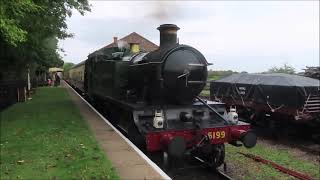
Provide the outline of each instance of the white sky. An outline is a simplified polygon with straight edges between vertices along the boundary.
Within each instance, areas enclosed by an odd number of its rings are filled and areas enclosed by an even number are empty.
[[[169,1],[165,2],[147,1],[90,1],[92,11],[82,16],[75,12],[73,16],[67,21],[69,31],[75,34],[74,38],[59,41],[59,46],[64,49],[66,53],[61,53],[65,62],[77,63],[85,60],[88,54],[112,42],[113,36],[122,37],[134,31],[159,45],[159,32],[155,29],[162,23],[175,23],[181,28],[178,32],[180,43],[191,45],[203,53],[209,63],[214,63],[209,69],[220,70],[228,70],[254,72],[266,71],[273,66],[282,66],[285,62],[293,66],[298,72],[307,66],[319,66],[319,1],[284,1],[280,2],[272,1],[259,2],[255,1],[227,1],[223,2],[215,1],[189,2],[183,1]]]

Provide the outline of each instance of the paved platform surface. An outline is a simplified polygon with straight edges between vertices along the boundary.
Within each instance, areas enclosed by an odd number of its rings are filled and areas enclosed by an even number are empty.
[[[83,117],[87,120],[89,125],[95,136],[100,146],[105,153],[107,157],[111,162],[119,175],[120,179],[127,180],[164,179],[161,175],[150,166],[145,159],[144,159],[126,142],[114,131],[112,127],[105,123],[103,119],[92,110],[64,81],[62,81],[62,87],[66,88],[70,96],[74,102],[80,110]]]

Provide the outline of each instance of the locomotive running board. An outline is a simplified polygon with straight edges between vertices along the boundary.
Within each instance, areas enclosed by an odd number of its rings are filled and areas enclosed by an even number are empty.
[[[206,84],[208,82],[204,81],[187,81],[189,85],[190,84]]]

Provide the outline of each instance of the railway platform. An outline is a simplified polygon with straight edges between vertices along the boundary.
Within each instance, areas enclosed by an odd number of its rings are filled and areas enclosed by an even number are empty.
[[[62,81],[62,87],[66,88],[70,96],[80,111],[82,115],[87,121],[101,148],[104,152],[113,165],[118,174],[120,178],[125,180],[156,179],[171,179],[162,170],[147,157],[135,146],[116,129],[101,115],[89,104],[72,89],[66,82]]]

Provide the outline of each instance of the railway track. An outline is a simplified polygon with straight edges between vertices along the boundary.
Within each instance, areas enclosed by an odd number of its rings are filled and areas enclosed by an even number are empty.
[[[198,167],[200,168],[196,168],[190,169],[190,168],[182,170],[179,170],[182,172],[178,173],[176,172],[175,174],[171,173],[169,173],[169,176],[174,180],[206,180],[210,179],[219,180],[232,180],[232,178],[225,173],[219,170],[218,170],[214,172],[205,171],[207,170],[202,167]]]
[[[220,170],[217,170],[216,172],[218,176],[222,178],[223,179],[229,180],[233,180],[233,178],[228,175],[224,172]]]
[[[173,170],[165,171],[173,180],[206,180],[210,179],[221,180],[230,180],[234,179],[222,171],[217,169],[218,170],[211,170],[207,168],[200,165],[199,166],[195,166],[182,168],[178,168]]]
[[[162,162],[161,157],[161,153],[157,153],[159,154],[147,154],[148,157],[155,163],[166,173],[174,180],[206,180],[210,179],[219,180],[232,180],[233,178],[223,171],[224,170],[218,169],[214,170],[198,160],[194,158],[185,158],[175,161],[171,168],[164,168]]]
[[[280,165],[274,162],[268,160],[256,155],[243,153],[239,152],[238,153],[243,155],[244,156],[248,158],[250,158],[256,161],[270,166],[279,171],[289,175],[296,178],[300,180],[313,180],[312,178],[307,175],[301,173],[287,168]]]

